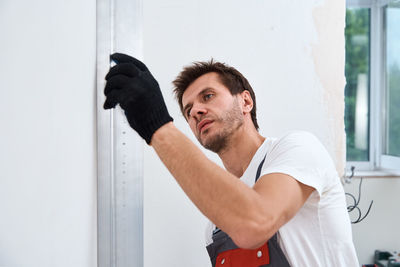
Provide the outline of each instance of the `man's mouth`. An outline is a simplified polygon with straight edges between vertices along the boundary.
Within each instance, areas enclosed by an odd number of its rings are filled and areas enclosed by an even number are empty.
[[[197,125],[198,131],[201,134],[204,130],[208,128],[209,126],[213,121],[208,119],[204,119]]]

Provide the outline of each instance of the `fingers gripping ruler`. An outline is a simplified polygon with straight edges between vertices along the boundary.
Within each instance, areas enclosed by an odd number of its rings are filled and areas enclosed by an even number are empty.
[[[103,92],[105,84],[104,78],[110,68],[114,63],[110,62],[109,55],[118,51],[141,59],[142,53],[142,0],[97,0],[97,128],[98,200],[98,227],[97,236],[98,244],[97,255],[99,267],[143,267],[143,141],[130,127],[120,107],[106,111],[102,108],[105,100]]]

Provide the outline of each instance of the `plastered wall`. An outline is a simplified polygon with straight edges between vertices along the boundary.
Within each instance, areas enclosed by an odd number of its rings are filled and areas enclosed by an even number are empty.
[[[0,196],[0,267],[48,267],[52,266],[79,267],[96,266],[96,189],[95,75],[96,31],[96,1],[65,1],[53,0],[23,1],[1,0],[0,5]]]

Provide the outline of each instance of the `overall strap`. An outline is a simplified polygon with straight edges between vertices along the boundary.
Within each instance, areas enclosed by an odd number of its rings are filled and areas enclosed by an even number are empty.
[[[255,181],[256,183],[259,178],[261,173],[262,167],[264,163],[266,156],[266,154],[263,159],[260,163],[258,167],[256,175]]]

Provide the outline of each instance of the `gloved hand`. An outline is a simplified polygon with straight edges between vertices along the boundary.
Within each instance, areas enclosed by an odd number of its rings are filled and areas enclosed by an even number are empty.
[[[118,64],[111,68],[105,78],[107,81],[104,92],[106,96],[106,100],[104,104],[104,109],[114,108],[118,103],[124,111],[127,119],[130,125],[149,144],[154,133],[159,128],[173,119],[169,114],[162,96],[159,85],[145,65],[140,61],[130,56],[119,53],[115,53],[109,57]]]

